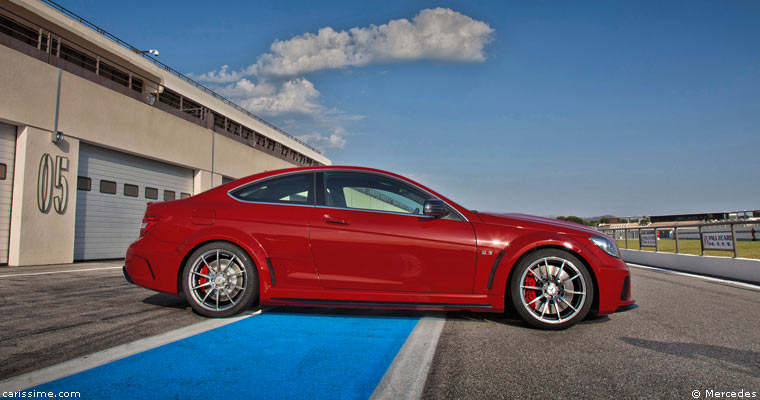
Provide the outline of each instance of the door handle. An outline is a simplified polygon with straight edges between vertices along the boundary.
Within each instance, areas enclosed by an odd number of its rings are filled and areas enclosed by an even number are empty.
[[[348,221],[347,220],[333,217],[326,213],[323,217],[324,222],[328,223],[339,224],[348,225]]]

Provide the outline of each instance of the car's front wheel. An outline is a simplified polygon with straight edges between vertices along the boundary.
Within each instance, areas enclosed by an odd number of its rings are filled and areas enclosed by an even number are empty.
[[[510,296],[516,311],[527,323],[537,328],[554,330],[567,328],[581,321],[589,312],[594,296],[594,288],[590,273],[585,265],[574,255],[558,249],[546,249],[537,251],[522,259],[516,266],[510,286]]]
[[[192,253],[183,269],[182,286],[186,299],[197,313],[210,317],[228,317],[249,309],[258,297],[258,277],[252,260],[245,252],[238,247],[228,242],[211,242],[202,246]]]

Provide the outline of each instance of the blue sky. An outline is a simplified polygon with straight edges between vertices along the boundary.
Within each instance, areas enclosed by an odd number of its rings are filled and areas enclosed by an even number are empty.
[[[644,215],[760,208],[760,4],[756,2],[677,1],[522,2],[476,1],[215,2],[186,1],[179,3],[134,0],[126,11],[125,3],[61,0],[61,4],[138,47],[160,49],[160,60],[183,72],[193,74],[273,123],[320,146],[334,163],[376,167],[409,175],[472,209],[543,215]],[[337,33],[355,28],[369,40],[350,35],[346,45],[320,42],[318,32],[327,26]],[[228,73],[228,79],[218,79],[223,65]],[[388,22],[407,19],[406,28]],[[335,61],[335,51],[351,60]]]

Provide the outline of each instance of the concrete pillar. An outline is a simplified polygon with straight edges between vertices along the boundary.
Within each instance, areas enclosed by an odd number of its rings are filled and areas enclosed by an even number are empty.
[[[223,176],[222,175],[203,170],[195,170],[194,181],[194,195],[221,185],[223,180]]]
[[[71,263],[73,259],[79,145],[79,139],[67,137],[60,143],[54,143],[51,139],[51,132],[28,126],[24,128],[20,126],[18,130],[13,188],[8,265],[12,266]]]
[[[195,170],[194,179],[194,190],[193,194],[196,195],[200,193],[210,189],[213,187],[212,182],[212,175],[209,171],[203,170]]]
[[[213,188],[219,186],[223,184],[223,176],[219,174],[215,173],[214,172],[212,179]]]

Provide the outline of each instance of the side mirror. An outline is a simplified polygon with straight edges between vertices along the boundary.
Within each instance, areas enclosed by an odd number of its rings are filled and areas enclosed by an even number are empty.
[[[449,210],[443,201],[436,199],[429,199],[425,200],[423,214],[429,216],[439,218],[444,217],[449,214]]]

